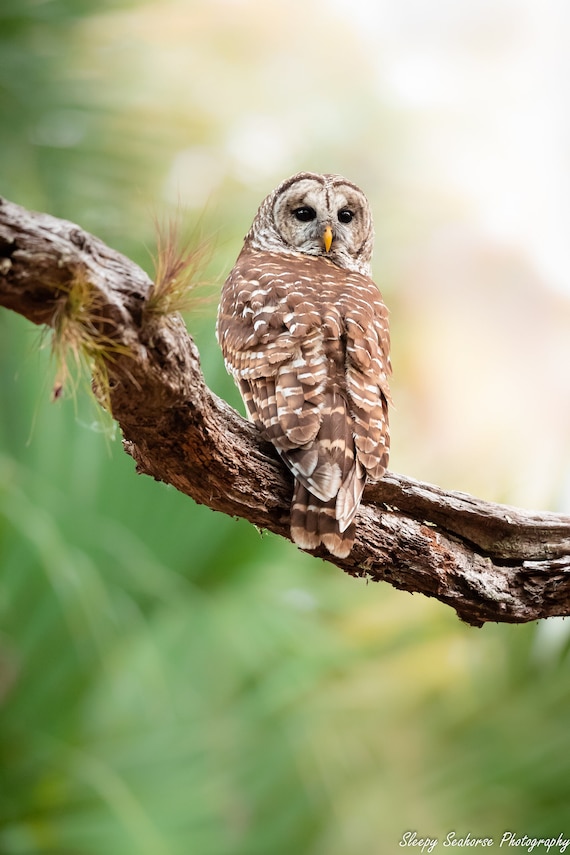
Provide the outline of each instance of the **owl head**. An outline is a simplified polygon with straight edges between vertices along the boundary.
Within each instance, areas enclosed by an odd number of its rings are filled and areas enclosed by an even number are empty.
[[[369,275],[374,235],[371,211],[366,196],[356,185],[339,175],[303,172],[286,179],[262,202],[246,239],[246,245],[254,249],[285,254],[306,254],[312,256],[323,256],[341,268]]]

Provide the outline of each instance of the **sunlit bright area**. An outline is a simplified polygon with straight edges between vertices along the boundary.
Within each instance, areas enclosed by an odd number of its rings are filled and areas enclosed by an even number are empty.
[[[0,848],[2,855],[336,855],[399,853],[405,832],[443,842],[449,833],[500,842],[505,831],[536,838],[570,837],[569,623],[557,617],[534,625],[466,627],[450,608],[432,600],[354,578],[241,520],[227,518],[136,472],[134,461],[122,452],[120,432],[102,415],[90,392],[88,376],[74,378],[56,403],[49,334],[3,309],[0,318]],[[0,9],[0,194],[15,202],[77,223],[152,272],[157,223],[176,219],[185,238],[209,244],[201,274],[212,298],[184,315],[210,387],[243,413],[243,405],[226,371],[214,333],[217,297],[260,202],[281,180],[298,171],[341,173],[363,188],[371,203],[375,224],[374,277],[390,310],[394,399],[390,469],[416,479],[522,507],[570,513],[570,6],[562,0],[353,0],[98,2],[94,0],[5,0]]]

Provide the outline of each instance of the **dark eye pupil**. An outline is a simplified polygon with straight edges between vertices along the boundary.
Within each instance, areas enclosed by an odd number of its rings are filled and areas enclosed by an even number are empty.
[[[338,218],[339,222],[346,224],[351,222],[353,218],[353,212],[347,209],[342,209],[338,211]]]
[[[315,219],[316,215],[316,211],[311,207],[307,206],[296,208],[293,213],[297,220],[303,222],[307,222]]]

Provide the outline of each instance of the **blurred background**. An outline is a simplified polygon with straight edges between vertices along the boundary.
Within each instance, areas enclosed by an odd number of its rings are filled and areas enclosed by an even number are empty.
[[[439,603],[350,578],[285,542],[195,504],[169,487],[135,475],[133,463],[89,396],[87,379],[57,404],[49,401],[55,372],[47,335],[4,310],[0,314],[0,855],[258,855],[392,853],[406,830],[442,839],[449,832],[499,838],[505,830],[539,836],[569,835],[570,770],[568,624],[557,618],[530,626],[467,627]],[[77,222],[151,271],[156,219],[180,213],[186,232],[210,239],[213,251],[204,276],[220,288],[260,201],[281,179],[298,170],[336,171],[359,183],[370,197],[376,224],[375,277],[391,310],[394,374],[392,470],[491,500],[568,512],[570,508],[570,101],[570,7],[562,0],[398,0],[116,2],[88,0],[3,0],[0,6],[0,193],[20,204]],[[214,340],[215,299],[208,309],[187,315],[210,387],[242,410]]]

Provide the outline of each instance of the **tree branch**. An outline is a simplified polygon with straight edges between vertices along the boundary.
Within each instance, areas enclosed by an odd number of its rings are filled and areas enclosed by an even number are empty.
[[[292,479],[268,443],[261,439],[256,429],[206,387],[201,371],[198,352],[179,314],[162,314],[153,309],[153,283],[138,266],[71,222],[28,211],[6,200],[0,200],[0,304],[39,324],[50,325],[93,358],[95,389],[122,429],[125,450],[136,460],[137,471],[171,484],[197,501],[288,538]],[[463,620],[478,627],[487,621],[523,622],[550,616],[570,614],[570,517],[546,513],[532,513],[479,500],[389,473],[381,482],[367,487],[357,521],[357,541],[348,559],[335,559],[323,550],[317,554],[350,574],[388,582],[399,589],[422,593],[452,606]]]

